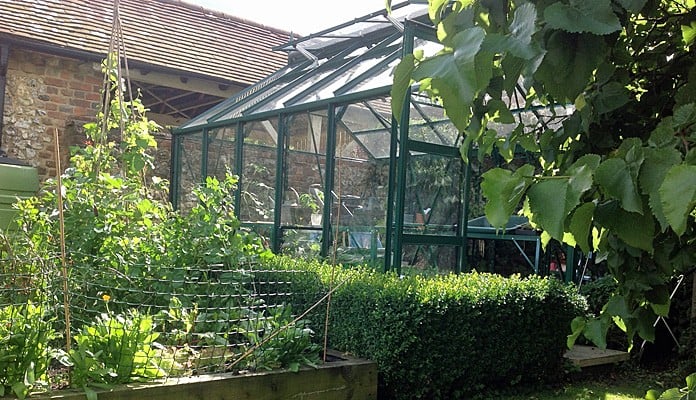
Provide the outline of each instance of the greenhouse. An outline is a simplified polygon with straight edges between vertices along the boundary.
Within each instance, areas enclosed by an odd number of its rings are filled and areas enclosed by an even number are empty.
[[[489,262],[491,248],[509,245],[525,270],[540,273],[543,265],[539,235],[528,227],[525,217],[513,217],[506,228],[497,231],[486,222],[480,184],[482,172],[503,162],[499,154],[478,157],[477,149],[463,150],[463,137],[450,122],[440,104],[413,87],[409,99],[392,99],[390,95],[394,69],[404,55],[417,51],[430,56],[442,48],[429,19],[426,1],[408,1],[394,6],[390,14],[382,10],[320,32],[294,40],[275,50],[288,52],[288,65],[237,95],[174,130],[171,196],[175,205],[184,210],[196,202],[191,191],[209,176],[222,177],[228,172],[239,176],[238,190],[231,196],[241,222],[267,238],[269,246],[277,253],[331,257],[342,263],[367,263],[384,270],[399,270],[405,265],[460,272]],[[570,111],[562,106],[552,109],[526,104],[522,84],[506,95],[515,119],[490,124],[489,130],[503,139],[523,121],[527,130],[557,124]],[[392,114],[392,101],[404,102],[400,122]],[[515,158],[528,156],[512,148]]]

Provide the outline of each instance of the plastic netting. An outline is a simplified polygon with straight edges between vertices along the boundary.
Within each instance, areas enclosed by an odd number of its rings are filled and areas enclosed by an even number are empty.
[[[315,274],[290,268],[274,268],[266,263],[245,263],[233,266],[217,265],[180,267],[142,264],[112,266],[112,262],[84,255],[73,255],[66,263],[67,281],[60,257],[32,260],[0,259],[0,343],[0,377],[4,384],[22,379],[30,363],[37,359],[36,353],[52,347],[51,356],[42,360],[48,367],[52,387],[62,387],[83,383],[122,383],[214,373],[289,368],[319,362],[323,310],[318,306],[315,314],[304,316],[323,296]]]

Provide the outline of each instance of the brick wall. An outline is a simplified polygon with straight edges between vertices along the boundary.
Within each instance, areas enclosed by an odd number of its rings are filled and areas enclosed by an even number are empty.
[[[101,105],[101,90],[103,79],[100,63],[52,55],[21,48],[11,48],[9,57],[2,138],[2,148],[9,157],[21,160],[37,168],[42,180],[56,175],[54,131],[57,129],[60,143],[61,165],[63,169],[68,165],[69,147],[83,143],[86,139],[82,127],[85,123],[93,121]],[[155,156],[158,167],[154,174],[169,178],[170,148],[170,139],[167,132],[157,136],[159,148]]]
[[[60,142],[61,162],[64,167],[68,161],[69,146],[79,143],[82,138],[82,125],[87,122],[93,120],[100,104],[100,90],[102,82],[102,76],[98,63],[82,62],[18,48],[10,48],[7,76],[2,147],[10,157],[18,159],[36,167],[41,177],[44,178],[56,175],[54,132],[57,128]]]

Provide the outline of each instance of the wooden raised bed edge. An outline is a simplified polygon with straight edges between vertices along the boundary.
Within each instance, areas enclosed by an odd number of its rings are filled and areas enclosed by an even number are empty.
[[[329,352],[336,361],[329,361],[315,368],[306,367],[297,372],[283,370],[242,374],[226,373],[169,379],[158,383],[141,383],[115,386],[111,389],[97,391],[99,400],[125,400],[136,399],[159,400],[206,400],[210,399],[223,400],[284,400],[289,399],[318,400],[368,400],[377,399],[377,367],[375,362],[350,357],[341,353]],[[34,395],[28,399],[43,399],[87,400],[84,392],[72,389]]]

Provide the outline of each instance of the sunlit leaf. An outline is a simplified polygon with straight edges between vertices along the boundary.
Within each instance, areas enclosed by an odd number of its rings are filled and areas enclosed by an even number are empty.
[[[696,390],[696,373],[689,374],[686,378],[687,389],[691,391],[692,391]]]
[[[592,219],[595,208],[595,203],[588,202],[583,204],[574,211],[572,215],[569,227],[570,232],[575,240],[576,243],[584,253],[588,254],[591,250],[589,242],[590,234],[590,230],[592,226]]]
[[[680,163],[681,159],[681,155],[679,151],[673,148],[663,148],[659,149],[645,148],[645,160],[640,172],[639,179],[641,192],[649,196],[649,203],[651,210],[660,224],[663,231],[668,228],[669,225],[663,210],[659,189],[662,184],[667,173],[672,167]]]
[[[586,326],[586,320],[583,316],[579,316],[574,318],[571,322],[571,334],[567,336],[567,346],[569,349],[573,347],[577,339],[583,332]]]
[[[517,57],[524,59],[531,59],[537,52],[531,45],[532,41],[532,37],[535,32],[535,26],[537,14],[535,6],[531,3],[524,3],[515,10],[513,20],[509,27],[510,31],[510,36],[508,44],[508,48],[511,53]]]
[[[559,240],[562,240],[564,229],[564,224],[567,213],[566,201],[569,188],[569,184],[568,179],[547,179],[532,185],[528,191],[528,196],[530,208],[536,217],[536,222],[553,237]]]
[[[396,67],[394,73],[394,79],[391,91],[391,97],[393,100],[391,103],[392,113],[397,122],[400,123],[400,119],[403,111],[403,107],[406,100],[406,96],[409,91],[412,78],[412,74],[415,67],[415,57],[411,54],[405,56]]]
[[[681,26],[682,36],[683,40],[686,45],[691,45],[694,41],[696,38],[696,21],[692,21],[687,25],[683,25]]]
[[[498,228],[504,227],[507,223],[510,216],[517,207],[522,197],[530,183],[534,168],[530,165],[526,165],[513,172],[499,168],[490,170],[483,174],[483,180],[481,184],[481,188],[484,195],[488,200],[485,208],[486,216],[491,225]]]
[[[470,107],[475,97],[489,82],[480,75],[485,73],[485,68],[477,70],[476,58],[485,35],[483,29],[477,27],[464,30],[456,35],[453,40],[455,48],[450,51],[443,52],[420,63],[413,72],[413,77],[417,82],[426,78],[430,80],[428,90],[431,94],[441,97],[446,109],[448,117],[460,131],[466,131],[470,116]],[[488,65],[488,76],[492,67]]]

